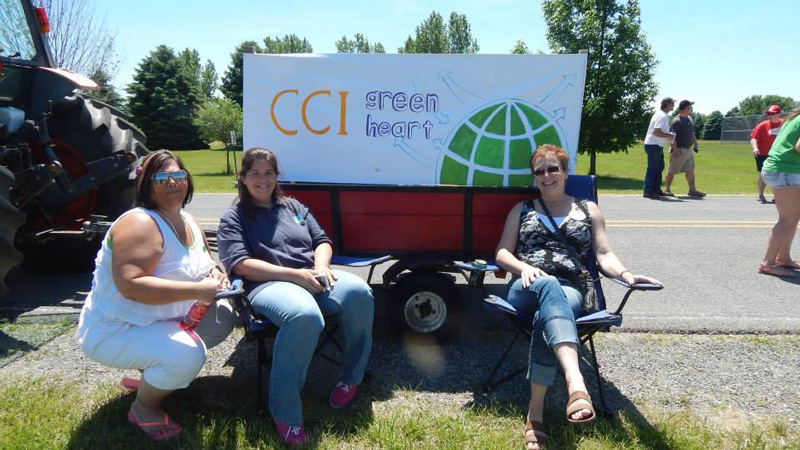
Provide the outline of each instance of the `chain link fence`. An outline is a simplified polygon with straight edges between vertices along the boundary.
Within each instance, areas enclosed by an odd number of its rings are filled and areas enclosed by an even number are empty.
[[[756,115],[751,115],[727,117],[722,118],[720,139],[721,143],[747,143],[750,139],[750,134],[755,126],[760,122],[766,119],[766,114],[758,114]],[[785,117],[786,113],[780,116]]]

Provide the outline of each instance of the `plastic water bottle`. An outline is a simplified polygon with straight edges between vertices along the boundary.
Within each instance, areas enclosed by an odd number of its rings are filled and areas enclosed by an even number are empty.
[[[185,331],[193,331],[202,319],[208,310],[210,305],[208,305],[200,301],[196,301],[191,307],[185,317],[181,320],[180,325],[181,329]]]

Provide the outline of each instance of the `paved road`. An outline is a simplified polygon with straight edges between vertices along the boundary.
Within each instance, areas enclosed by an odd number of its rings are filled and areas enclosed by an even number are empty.
[[[612,246],[628,267],[637,272],[651,275],[663,281],[668,288],[660,292],[635,294],[625,309],[625,331],[709,333],[800,333],[800,276],[790,281],[756,274],[756,267],[763,253],[769,231],[777,216],[773,205],[762,205],[749,197],[709,197],[703,200],[677,199],[666,201],[655,201],[632,196],[602,196],[601,206],[607,216]],[[0,304],[5,311],[11,310],[14,315],[30,311],[32,302],[44,305],[56,313],[77,311],[90,287],[90,277],[85,274],[44,274],[15,270],[6,280],[13,292]],[[215,228],[220,215],[233,201],[233,195],[198,194],[187,208],[207,228]],[[496,322],[485,316],[479,306],[480,293],[465,286],[461,289],[470,306],[469,317],[475,317],[484,326],[491,327]],[[606,290],[613,306],[621,299],[622,288],[606,282]],[[492,292],[503,294],[504,282],[490,277],[487,281]],[[800,258],[800,239],[794,245],[796,257]],[[384,265],[375,272],[378,277],[388,265]],[[365,277],[366,270],[353,270]]]
[[[774,205],[762,205],[750,197],[713,196],[700,200],[679,197],[662,201],[630,196],[610,196],[601,197],[600,204],[608,220],[608,230],[613,248],[627,266],[636,272],[651,275],[663,281],[668,288],[660,292],[635,294],[625,309],[625,329],[642,331],[736,333],[747,332],[800,333],[800,275],[791,281],[756,274],[756,267],[763,254],[769,232],[777,217]],[[214,228],[220,213],[232,203],[233,195],[201,195],[189,205],[188,210],[208,228]],[[615,305],[623,290],[608,282],[606,290]],[[800,259],[800,242],[796,242],[795,255]]]

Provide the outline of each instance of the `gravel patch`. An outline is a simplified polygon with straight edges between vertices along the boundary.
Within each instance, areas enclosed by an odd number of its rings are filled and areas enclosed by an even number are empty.
[[[714,423],[741,422],[776,419],[797,430],[800,413],[800,336],[755,336],[660,335],[636,333],[605,333],[595,339],[608,406],[636,412],[656,408],[663,410],[689,409]],[[387,331],[377,331],[369,368],[371,376],[368,389],[377,410],[388,408],[395,402],[420,402],[435,406],[440,411],[455,410],[472,405],[500,404],[523,411],[530,392],[521,375],[489,395],[476,394],[478,387],[510,335],[505,332],[477,332],[460,336],[455,342],[440,346],[417,342],[401,342]],[[121,376],[135,376],[137,372],[107,368],[87,359],[69,332],[1,369],[0,384],[37,377],[70,380],[90,391],[102,383],[116,383]],[[243,389],[255,389],[255,344],[244,341],[242,330],[237,329],[227,340],[210,351],[207,363],[199,377],[219,376],[234,380]],[[319,357],[311,365],[305,395],[324,398],[338,377],[336,368]],[[548,398],[548,408],[558,416],[565,406],[564,382],[557,381]],[[527,356],[527,344],[517,345],[510,355],[511,365],[525,364]],[[595,402],[599,404],[592,370],[584,363],[583,371]]]

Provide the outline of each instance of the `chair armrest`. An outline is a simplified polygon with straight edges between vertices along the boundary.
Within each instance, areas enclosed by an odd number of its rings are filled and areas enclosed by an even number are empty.
[[[492,261],[487,261],[487,264],[483,265],[476,265],[471,263],[465,262],[456,262],[454,265],[459,268],[467,271],[476,272],[494,272],[501,271],[501,268]]]
[[[392,255],[386,255],[374,258],[372,257],[354,257],[350,256],[334,255],[331,259],[331,264],[352,267],[360,267],[373,266],[392,259]]]
[[[662,285],[653,284],[647,283],[639,283],[631,285],[624,281],[618,278],[607,277],[612,281],[625,287],[631,290],[654,291],[661,290],[665,287]]]

